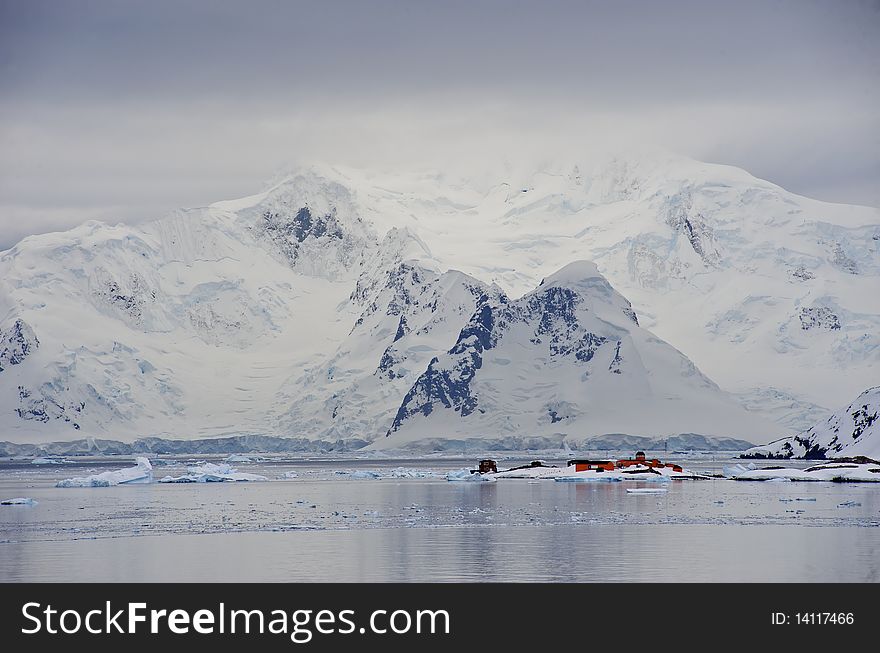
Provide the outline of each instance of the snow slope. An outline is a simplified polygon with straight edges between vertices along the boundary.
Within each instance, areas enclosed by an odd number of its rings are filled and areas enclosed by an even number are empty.
[[[294,171],[258,195],[173,214],[138,228],[90,222],[67,232],[28,237],[0,255],[0,435],[16,443],[101,438],[127,441],[146,436],[191,439],[235,435],[384,441],[407,396],[435,358],[445,360],[479,307],[505,302],[519,307],[540,280],[576,260],[589,259],[631,305],[642,327],[674,346],[655,345],[643,328],[629,335],[642,360],[641,407],[672,406],[670,395],[718,398],[722,422],[732,391],[746,407],[777,419],[781,435],[876,382],[880,304],[877,287],[880,220],[876,209],[826,204],[798,197],[736,169],[657,154],[627,159],[607,158],[516,167],[502,166],[467,175],[359,171],[323,166]],[[559,414],[591,415],[572,436],[612,434],[718,433],[707,416],[692,430],[698,411],[659,411],[657,423],[616,408],[618,375],[593,375],[589,399],[561,388]],[[542,402],[549,403],[558,368],[541,381],[547,350],[503,344],[513,367],[535,379]],[[766,427],[749,426],[732,436],[763,440]],[[510,433],[511,422],[496,414],[491,437]],[[611,342],[621,323],[588,327]],[[678,373],[692,362],[726,392],[718,391],[700,372]],[[668,377],[683,385],[663,389],[655,380]],[[535,424],[536,433],[565,432],[557,427]],[[389,439],[405,436],[400,424]]]
[[[820,421],[804,432],[761,446],[752,448],[743,453],[743,457],[762,458],[797,458],[818,459],[863,456],[874,459],[880,459],[880,386],[866,389],[847,407],[836,412],[827,419]]]
[[[171,435],[187,437],[270,432],[275,393],[295,368],[322,356],[344,338],[357,314],[344,308],[364,258],[379,246],[373,233],[352,211],[345,192],[315,177],[304,176],[231,206],[177,213],[138,229],[91,222],[71,231],[27,238],[0,256],[0,340],[5,345],[0,382],[2,433],[14,442],[107,435],[124,440],[139,435]],[[277,243],[278,207],[296,206],[285,214],[291,234],[287,247]],[[323,229],[301,211],[307,205],[316,215],[332,217],[334,226]]]

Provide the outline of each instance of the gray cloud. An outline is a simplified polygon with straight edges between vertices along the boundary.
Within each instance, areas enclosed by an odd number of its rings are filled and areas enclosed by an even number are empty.
[[[534,157],[591,146],[598,140],[653,142],[699,158],[737,165],[794,191],[823,199],[880,205],[880,37],[880,5],[876,2],[369,2],[136,2],[0,1],[0,248],[29,233],[65,227],[88,218],[133,221],[153,217],[177,206],[193,206],[254,192],[279,167],[290,161],[326,160],[359,165],[447,165],[502,156]]]

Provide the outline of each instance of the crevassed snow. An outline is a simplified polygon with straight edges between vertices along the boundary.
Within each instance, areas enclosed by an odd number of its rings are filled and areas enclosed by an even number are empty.
[[[152,482],[152,466],[146,457],[137,457],[135,467],[101,473],[84,477],[77,477],[59,481],[55,486],[61,488],[84,487],[105,487],[123,484],[139,484]]]

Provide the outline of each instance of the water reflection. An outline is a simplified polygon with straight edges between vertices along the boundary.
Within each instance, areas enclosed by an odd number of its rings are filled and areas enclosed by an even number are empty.
[[[211,581],[553,581],[560,582],[587,581],[785,581],[800,582],[837,581],[874,582],[878,581],[877,531],[873,529],[823,529],[777,526],[740,527],[736,526],[662,525],[649,528],[624,524],[594,526],[405,528],[297,533],[241,533],[204,536],[184,535],[4,545],[0,570],[5,581],[40,581],[53,580],[122,582]],[[833,562],[842,557],[848,561],[844,566]]]

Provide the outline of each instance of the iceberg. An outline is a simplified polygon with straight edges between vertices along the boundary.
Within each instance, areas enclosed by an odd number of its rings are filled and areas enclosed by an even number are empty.
[[[159,483],[194,483],[217,482],[235,482],[264,481],[269,480],[264,476],[240,472],[228,464],[204,463],[186,468],[188,473],[178,477],[167,476],[158,480]]]
[[[146,457],[137,457],[135,467],[105,472],[84,477],[69,478],[56,483],[56,487],[62,488],[83,487],[106,487],[124,484],[143,484],[152,482],[152,466]]]
[[[13,498],[0,501],[0,505],[6,506],[17,505],[23,505],[34,506],[39,504],[35,499],[28,497],[19,497],[17,498]]]
[[[733,478],[745,472],[756,469],[756,465],[750,462],[748,466],[744,466],[741,464],[736,464],[731,466],[723,467],[722,472],[723,476],[730,478]]]
[[[266,459],[259,456],[246,455],[240,454],[231,454],[225,458],[223,462],[230,463],[245,463],[260,462]]]

